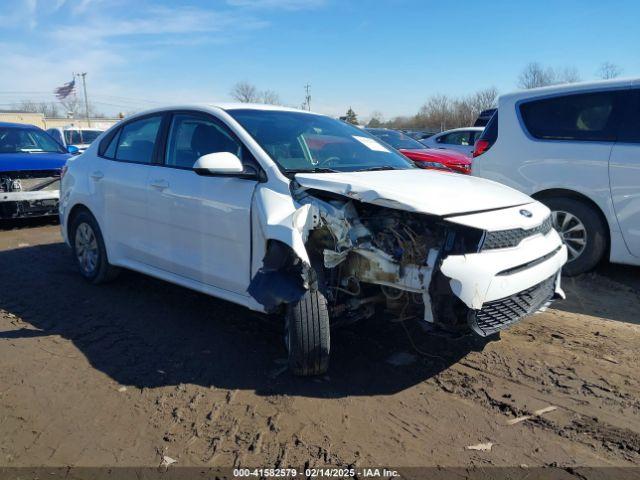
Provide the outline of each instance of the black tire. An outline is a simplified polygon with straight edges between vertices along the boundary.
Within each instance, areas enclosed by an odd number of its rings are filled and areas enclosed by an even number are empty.
[[[93,284],[99,284],[107,282],[114,279],[118,274],[120,269],[109,264],[102,233],[93,215],[87,211],[83,210],[74,216],[71,221],[69,231],[69,240],[72,247],[73,257],[80,273],[87,281]],[[86,232],[87,228],[91,231],[95,239],[96,249],[96,254],[95,265],[93,268],[88,268],[86,262],[82,262],[80,251],[82,250],[78,243],[77,238],[79,234],[79,230]]]
[[[288,354],[288,364],[292,374],[300,376],[310,376],[324,374],[327,370],[329,365],[330,347],[330,322],[326,299],[322,292],[315,288],[310,288],[299,301],[287,306],[285,322],[285,331]]]
[[[563,269],[563,274],[567,276],[573,276],[590,271],[601,261],[606,251],[608,242],[607,227],[602,218],[594,208],[588,204],[578,199],[563,197],[553,197],[541,200],[554,212],[567,212],[574,216],[583,224],[586,231],[586,243],[580,254],[566,263]]]

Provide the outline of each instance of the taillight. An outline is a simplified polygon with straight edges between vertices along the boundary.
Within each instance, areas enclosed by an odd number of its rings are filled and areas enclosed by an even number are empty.
[[[474,158],[481,155],[491,148],[491,143],[487,140],[483,139],[479,139],[475,144],[474,148],[473,155]]]

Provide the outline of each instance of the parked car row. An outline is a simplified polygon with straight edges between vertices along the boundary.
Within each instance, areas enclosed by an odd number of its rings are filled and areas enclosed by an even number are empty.
[[[414,161],[416,165],[422,168],[428,168],[444,170],[452,170],[460,173],[469,174],[471,171],[471,162],[470,158],[458,152],[451,150],[440,150],[429,148],[400,131],[381,128],[366,128],[367,131],[397,150],[410,159]]]

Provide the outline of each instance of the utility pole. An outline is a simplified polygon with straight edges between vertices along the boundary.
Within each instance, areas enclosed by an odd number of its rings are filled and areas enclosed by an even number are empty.
[[[80,73],[74,74],[78,77],[82,77],[83,88],[85,107],[85,113],[88,127],[92,127],[91,126],[89,115],[89,106],[87,94],[86,83],[86,78],[87,72],[82,72],[84,73]]]
[[[306,105],[306,108],[309,112],[311,109],[311,100],[310,89],[311,85],[308,83],[304,86],[305,90],[305,100],[304,104]]]

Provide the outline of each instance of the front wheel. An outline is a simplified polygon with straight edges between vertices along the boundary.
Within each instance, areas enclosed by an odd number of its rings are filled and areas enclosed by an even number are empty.
[[[285,321],[285,341],[288,352],[288,361],[289,367],[293,374],[301,376],[310,376],[324,374],[327,370],[329,365],[330,345],[330,319],[325,296],[318,289],[310,289],[296,302],[287,306]]]
[[[563,269],[563,273],[568,276],[574,276],[591,270],[600,262],[606,250],[607,244],[607,232],[605,224],[593,207],[579,200],[565,197],[553,197],[541,201],[551,209],[553,225],[559,234],[568,250],[568,260]]]

